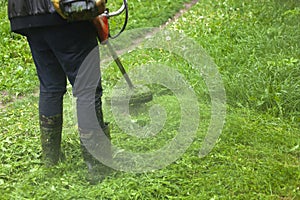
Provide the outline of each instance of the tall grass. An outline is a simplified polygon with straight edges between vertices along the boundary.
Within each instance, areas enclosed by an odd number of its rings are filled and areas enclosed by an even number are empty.
[[[189,35],[197,40],[209,53],[215,60],[223,76],[226,86],[228,101],[233,106],[253,108],[258,111],[271,113],[276,116],[287,117],[300,123],[300,24],[300,2],[292,0],[282,1],[271,0],[261,1],[245,1],[227,0],[219,2],[204,0],[201,1],[177,23],[173,26],[184,30]]]

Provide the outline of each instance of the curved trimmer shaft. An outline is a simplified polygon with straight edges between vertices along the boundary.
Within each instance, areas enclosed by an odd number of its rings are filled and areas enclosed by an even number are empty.
[[[105,43],[107,46],[109,50],[109,51],[117,65],[126,81],[130,89],[134,89],[134,86],[131,80],[126,72],[125,67],[124,69],[123,65],[120,60],[114,49],[110,43],[109,40],[106,40]]]
[[[129,87],[129,89],[133,91],[130,95],[126,90],[120,89],[120,91],[118,91],[118,94],[124,95],[125,99],[130,99],[129,102],[131,104],[140,103],[144,103],[148,102],[152,100],[153,96],[150,89],[148,87],[142,86],[134,86],[131,80],[125,70],[116,52],[113,47],[109,42],[109,38],[113,39],[119,36],[124,30],[126,26],[128,17],[128,13],[127,0],[123,0],[123,4],[121,8],[117,11],[109,14],[108,10],[104,13],[100,15],[93,19],[93,22],[98,34],[98,38],[101,44],[106,45],[108,46],[109,52],[113,58],[122,74],[126,81]],[[108,19],[110,18],[108,17],[116,16],[122,13],[125,10],[126,15],[124,24],[121,30],[117,35],[113,36],[110,35]],[[114,98],[114,103],[121,103],[124,101],[124,97],[120,100],[116,100],[119,98]]]

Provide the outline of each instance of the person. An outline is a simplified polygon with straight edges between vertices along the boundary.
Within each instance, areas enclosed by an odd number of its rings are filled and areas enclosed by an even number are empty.
[[[39,101],[39,121],[42,151],[42,159],[45,166],[49,167],[57,164],[64,156],[61,149],[62,132],[63,122],[63,97],[66,92],[67,80],[72,86],[73,95],[76,97],[77,114],[81,148],[83,157],[88,169],[89,174],[88,178],[91,183],[97,182],[103,179],[108,168],[96,159],[91,152],[101,146],[101,155],[105,155],[107,159],[111,159],[110,142],[110,136],[108,124],[104,122],[103,117],[101,97],[102,93],[100,66],[99,50],[97,38],[97,33],[92,23],[88,20],[71,22],[65,19],[58,14],[50,0],[8,0],[8,15],[11,27],[11,31],[26,36],[35,65],[40,84]],[[93,118],[92,114],[96,115],[97,126],[91,122]]]

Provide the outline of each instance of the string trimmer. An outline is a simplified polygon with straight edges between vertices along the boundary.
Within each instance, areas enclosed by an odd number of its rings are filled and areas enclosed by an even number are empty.
[[[110,53],[122,74],[125,79],[130,90],[132,94],[130,96],[121,99],[129,99],[129,103],[131,104],[144,103],[148,102],[152,100],[153,96],[150,90],[150,89],[145,86],[135,86],[132,82],[127,73],[116,52],[113,47],[109,41],[110,38],[113,39],[118,37],[125,29],[127,24],[128,18],[128,9],[127,0],[123,0],[123,3],[120,9],[115,12],[110,13],[108,9],[102,14],[96,17],[93,21],[94,24],[97,29],[98,34],[98,38],[101,44],[105,45],[107,46]],[[118,34],[114,35],[115,36],[110,35],[109,24],[109,18],[112,17],[117,16],[123,13],[124,11],[125,13],[125,20],[123,26],[119,32]],[[123,95],[127,95],[129,94],[124,94],[124,92],[120,91],[119,93]],[[118,103],[118,99],[114,99],[114,103]]]

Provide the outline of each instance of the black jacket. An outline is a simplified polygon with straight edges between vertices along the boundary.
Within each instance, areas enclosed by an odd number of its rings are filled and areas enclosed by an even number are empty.
[[[11,31],[23,34],[27,29],[36,27],[40,27],[56,25],[67,23],[67,21],[62,18],[55,10],[53,4],[52,6],[51,0],[8,0],[8,14],[11,26]]]

